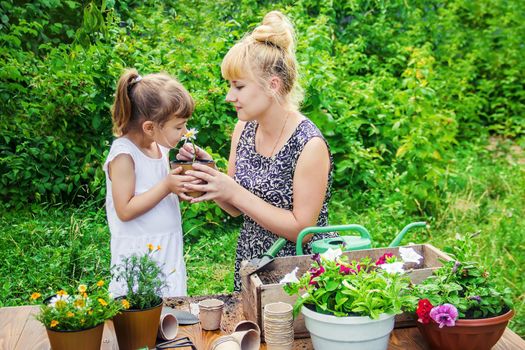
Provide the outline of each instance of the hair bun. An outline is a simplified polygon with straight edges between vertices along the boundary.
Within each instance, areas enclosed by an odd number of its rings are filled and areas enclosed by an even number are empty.
[[[287,17],[279,11],[270,11],[264,18],[262,24],[255,28],[251,35],[252,35],[253,39],[259,42],[270,43],[286,51],[292,52],[294,48],[294,33],[293,26]]]

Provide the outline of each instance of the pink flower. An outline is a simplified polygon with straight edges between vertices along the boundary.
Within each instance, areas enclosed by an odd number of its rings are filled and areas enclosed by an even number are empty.
[[[339,267],[340,273],[344,274],[345,275],[352,274],[356,274],[356,271],[349,267],[341,264],[337,264]]]
[[[430,316],[435,322],[439,324],[439,328],[443,328],[445,326],[451,327],[455,325],[455,321],[458,317],[458,310],[454,305],[450,304],[444,304],[434,307],[430,312]]]
[[[311,276],[309,284],[312,285],[316,285],[317,287],[317,282],[312,280],[317,277],[319,277],[322,273],[326,272],[325,271],[324,267],[320,265],[318,268],[311,268],[309,271],[311,275]]]
[[[393,253],[384,253],[375,263],[375,265],[379,266],[380,265],[385,264],[387,260],[387,258],[389,258],[393,257]]]

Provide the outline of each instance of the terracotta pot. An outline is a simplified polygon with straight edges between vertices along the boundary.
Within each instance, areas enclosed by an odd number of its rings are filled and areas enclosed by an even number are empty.
[[[124,310],[113,318],[114,325],[118,343],[120,350],[133,350],[146,347],[151,348],[155,348],[157,332],[158,330],[162,306],[162,299],[159,304],[151,308],[139,310],[132,309]]]
[[[173,161],[169,164],[171,165],[171,169],[174,169],[180,166],[183,168],[181,174],[185,174],[187,170],[192,170],[193,168],[193,164],[194,162],[180,161]],[[195,162],[200,164],[206,165],[212,168],[215,168],[215,162],[212,160],[200,160],[196,159]],[[195,198],[201,196],[205,193],[198,191],[193,191],[191,192],[187,192],[188,195]]]
[[[460,319],[456,321],[455,326],[439,328],[439,325],[433,322],[428,324],[417,323],[418,328],[429,345],[432,350],[490,350],[498,341],[503,334],[508,323],[515,313],[511,310],[506,313],[495,317],[479,319]]]
[[[73,331],[57,331],[46,328],[47,333],[52,350],[67,350],[71,349],[86,350],[99,350],[101,346],[101,342],[103,333],[104,323],[98,325],[88,329]]]

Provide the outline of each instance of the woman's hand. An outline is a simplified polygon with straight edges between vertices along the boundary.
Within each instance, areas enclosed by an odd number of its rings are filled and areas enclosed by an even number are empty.
[[[179,150],[178,155],[177,153],[176,157],[178,160],[187,161],[192,161],[194,157],[194,149],[192,144],[190,143],[185,143]],[[195,146],[196,154],[196,159],[205,160],[213,160],[213,158],[205,151],[201,148],[197,146]]]
[[[217,170],[201,164],[196,163],[192,165],[194,170],[187,171],[186,174],[203,181],[206,184],[184,183],[184,188],[190,191],[198,191],[205,192],[205,194],[197,198],[192,198],[191,203],[195,203],[210,200],[214,200],[226,202],[230,202],[231,199],[237,188],[238,184],[229,176]]]

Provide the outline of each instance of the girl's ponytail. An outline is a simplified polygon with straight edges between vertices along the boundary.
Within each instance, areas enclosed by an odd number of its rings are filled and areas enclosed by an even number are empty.
[[[141,79],[136,69],[128,69],[123,73],[118,82],[112,111],[113,131],[114,136],[120,137],[128,131],[132,115],[132,107],[130,95],[133,86]]]

